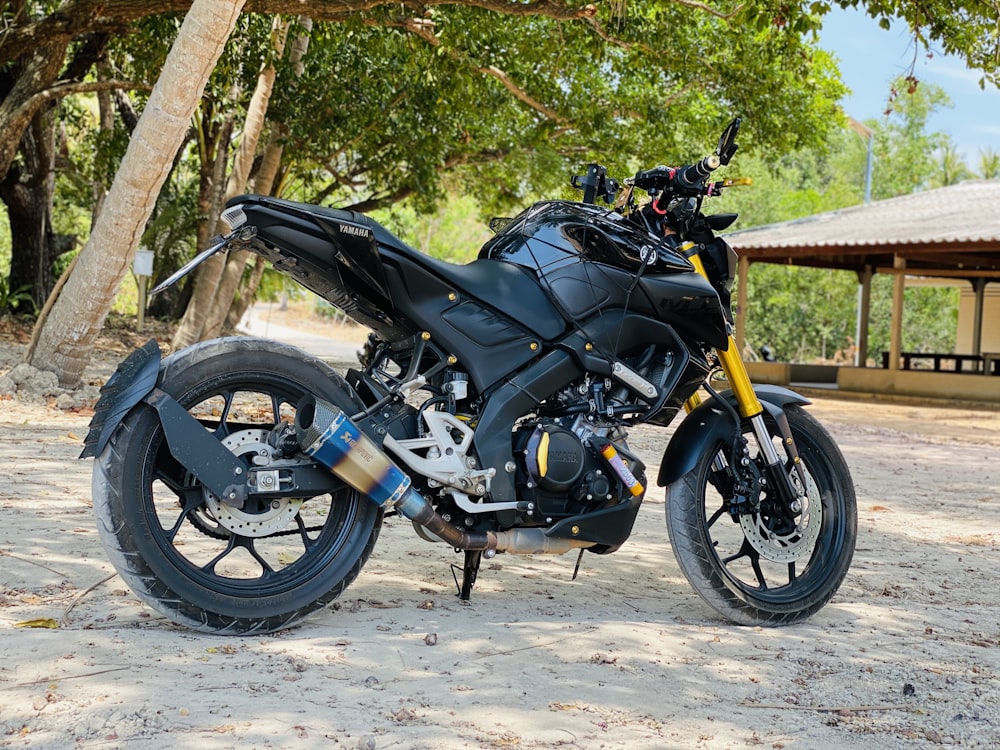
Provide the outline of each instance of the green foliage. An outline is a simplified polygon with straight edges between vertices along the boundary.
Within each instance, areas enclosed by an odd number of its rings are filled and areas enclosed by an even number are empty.
[[[269,265],[264,270],[257,289],[256,299],[267,302],[275,302],[283,297],[294,296],[302,294],[302,287],[297,284],[286,274],[278,271]]]
[[[34,309],[35,305],[31,292],[30,286],[26,285],[21,287],[16,290],[10,290],[8,280],[5,276],[0,276],[0,315],[5,314],[14,307],[29,302]]]
[[[916,42],[924,49],[944,52],[962,58],[970,70],[982,71],[981,86],[988,82],[1000,86],[1000,4],[978,0],[929,0],[925,2],[914,2],[910,0],[832,0],[839,6],[845,8],[861,8],[884,29],[888,30],[892,19],[901,19],[906,22]],[[796,4],[770,1],[763,3],[754,3],[752,7],[759,13],[784,13],[792,17],[802,13],[824,13],[829,7],[829,3],[804,0]]]
[[[198,177],[192,171],[195,166],[191,158],[180,162],[171,179],[161,191],[152,216],[143,234],[140,247],[154,251],[154,281],[166,278],[183,264],[198,250],[196,246]]]
[[[902,351],[913,351],[950,352],[954,350],[957,330],[959,298],[961,290],[957,287],[909,286],[904,290],[904,303]],[[893,280],[890,276],[875,275],[872,284],[871,322],[869,330],[869,357],[879,361],[880,353],[889,350]]]
[[[6,210],[0,216],[0,277],[5,279],[9,273],[11,254],[11,239],[9,223]]]
[[[333,322],[343,323],[349,320],[345,314],[339,309],[321,297],[313,296],[313,314],[320,319],[329,320]]]
[[[979,155],[978,176],[984,179],[1000,179],[1000,153],[990,149],[981,149]]]
[[[857,295],[858,279],[853,272],[754,263],[748,279],[747,343],[756,350],[766,343],[781,360],[801,362],[834,358],[839,351],[850,362],[856,342]],[[753,187],[732,189],[709,206],[713,212],[734,211],[741,213],[737,229],[774,223],[859,204],[863,198],[867,141],[847,128],[831,137],[826,148],[793,151],[772,161],[738,155],[730,171],[754,179]],[[948,154],[949,139],[942,133],[927,133],[926,123],[936,107],[951,105],[942,88],[924,84],[911,89],[900,79],[893,109],[884,120],[864,123],[873,131],[875,158],[873,198],[879,200],[942,184],[944,167],[938,160]],[[951,351],[955,345],[959,292],[958,288],[910,287],[904,294],[904,350]],[[877,275],[873,278],[868,351],[873,358],[889,347],[892,291],[892,276]],[[969,176],[959,159],[948,164],[949,174]]]
[[[825,147],[820,149],[800,149],[769,160],[739,152],[726,173],[752,179],[753,183],[750,187],[737,187],[727,191],[720,199],[715,199],[707,206],[714,212],[736,211],[740,217],[736,228],[745,228],[794,219],[859,203],[863,200],[866,146],[854,132],[845,129],[833,133]]]
[[[931,178],[930,183],[931,187],[943,187],[956,184],[975,176],[964,162],[950,138],[946,137],[943,144],[937,153],[937,162],[935,166],[935,171]]]
[[[900,78],[894,84],[894,96],[892,106],[883,122],[865,122],[875,131],[873,198],[877,200],[908,194],[929,184],[935,169],[935,153],[947,144],[947,137],[939,132],[927,133],[927,123],[930,116],[939,107],[952,107],[952,102],[943,88],[932,84],[915,84]]]
[[[849,348],[854,336],[855,305],[857,278],[851,273],[809,268],[798,268],[766,264],[753,265],[750,275],[750,297],[748,301],[751,311],[748,321],[746,340],[756,352],[765,344],[770,347],[777,359],[784,361],[807,362],[820,357],[832,358],[835,352]]]
[[[467,261],[483,241],[482,216],[512,213],[539,197],[577,197],[566,182],[590,161],[604,162],[616,177],[659,163],[681,163],[702,155],[732,114],[742,114],[745,126],[735,170],[753,176],[758,187],[732,193],[732,203],[743,216],[741,226],[776,221],[859,202],[863,187],[865,144],[856,134],[838,132],[843,119],[836,104],[845,92],[832,58],[816,47],[814,33],[831,4],[822,0],[691,3],[633,0],[622,11],[620,3],[599,3],[595,20],[558,21],[542,16],[507,16],[459,3],[414,10],[415,6],[385,6],[358,13],[349,22],[315,25],[301,76],[282,58],[268,119],[285,126],[284,196],[329,204],[391,207],[382,219],[413,245],[447,260]],[[97,130],[93,97],[66,99],[59,108],[66,143],[56,185],[56,231],[86,236],[94,181],[108,185],[129,138],[118,117],[113,133]],[[928,185],[938,142],[924,133],[927,113],[944,101],[932,87],[903,82],[891,118],[876,124],[876,199]],[[900,16],[910,21],[919,37],[960,52],[995,78],[996,9],[934,0],[918,5],[902,0],[869,0],[865,7],[874,18]],[[240,123],[257,74],[270,54],[271,15],[244,13],[207,87],[201,110],[209,121]],[[199,151],[194,147],[181,156],[142,240],[156,252],[156,274],[161,277],[194,251]],[[102,75],[152,84],[181,22],[179,13],[143,17],[110,42]],[[53,1],[28,2],[23,17],[4,6],[5,41],[22,22],[61,10],[82,29],[91,21],[74,16],[75,6]],[[139,111],[147,94],[129,93]],[[821,336],[841,335],[827,322]],[[431,213],[446,199],[444,212]]]
[[[767,344],[779,360],[797,362],[832,361],[851,363],[856,342],[857,299],[858,280],[854,272],[824,269],[755,264],[750,272],[748,305],[751,311],[747,323],[746,342],[756,351]],[[904,292],[903,350],[951,352],[955,347],[960,289],[956,287],[910,286]],[[890,275],[874,275],[872,282],[868,351],[870,360],[879,363],[880,353],[889,349],[891,331],[893,279]]]
[[[440,6],[428,11],[417,34],[400,28],[396,11],[373,11],[351,23],[317,25],[300,78],[283,66],[271,105],[271,117],[287,125],[291,175],[286,195],[338,204],[386,205],[408,195],[420,211],[430,209],[441,195],[442,176],[447,173],[474,189],[477,199],[495,213],[522,206],[538,194],[552,195],[589,161],[600,160],[620,175],[669,159],[678,161],[698,156],[735,111],[744,114],[753,125],[744,144],[772,154],[804,145],[818,145],[837,121],[836,101],[844,91],[830,57],[787,29],[769,27],[748,35],[742,25],[675,4],[636,0],[620,22],[599,18],[615,39],[607,39],[585,22],[559,22],[538,16],[508,20],[476,7]]]
[[[400,204],[374,212],[373,216],[410,245],[431,256],[454,263],[467,263],[476,258],[480,246],[492,235],[475,199],[468,195],[453,194],[432,213],[420,214],[409,204]]]

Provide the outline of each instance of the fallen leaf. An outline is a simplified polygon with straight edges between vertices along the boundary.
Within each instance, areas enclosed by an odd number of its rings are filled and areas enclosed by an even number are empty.
[[[15,627],[28,628],[37,628],[58,629],[59,627],[58,622],[52,618],[41,618],[37,619],[27,620],[15,624]]]
[[[614,665],[617,661],[617,657],[613,657],[607,654],[597,653],[592,656],[590,660],[591,663],[600,664],[609,664]]]
[[[410,721],[416,719],[417,715],[415,711],[406,707],[401,707],[392,717],[393,721],[399,722]]]

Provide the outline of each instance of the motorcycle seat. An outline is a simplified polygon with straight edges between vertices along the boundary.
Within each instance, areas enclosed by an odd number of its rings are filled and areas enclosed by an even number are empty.
[[[295,214],[307,214],[323,220],[348,223],[368,227],[372,232],[378,246],[392,250],[407,260],[420,266],[446,281],[464,294],[475,298],[496,310],[528,327],[537,335],[546,340],[554,339],[565,331],[565,322],[533,275],[526,269],[510,263],[489,259],[478,259],[466,264],[457,264],[434,258],[412,247],[371,217],[358,212],[268,197],[252,196],[262,203]],[[246,201],[249,196],[242,196],[239,200]]]

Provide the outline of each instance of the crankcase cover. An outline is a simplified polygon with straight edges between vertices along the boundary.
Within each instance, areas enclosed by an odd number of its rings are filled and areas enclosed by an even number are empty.
[[[530,477],[544,490],[560,492],[568,490],[579,481],[586,468],[586,449],[577,436],[569,430],[551,424],[539,426],[528,439],[525,450],[525,462]]]

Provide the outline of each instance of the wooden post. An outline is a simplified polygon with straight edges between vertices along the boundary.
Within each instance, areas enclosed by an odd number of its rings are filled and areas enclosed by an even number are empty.
[[[148,277],[141,274],[138,278],[138,298],[137,331],[141,333],[144,329],[144,321],[146,306],[146,290]]]
[[[859,273],[859,288],[857,317],[855,367],[866,367],[868,355],[868,339],[870,318],[871,288],[873,273],[872,266],[866,264],[863,272]]]
[[[984,313],[985,292],[986,282],[986,278],[977,278],[970,281],[975,295],[972,337],[972,354],[977,356],[982,354],[982,329]]]
[[[906,263],[905,258],[897,254],[894,258],[893,267],[896,271],[894,279],[890,345],[888,369],[894,371],[899,369],[899,362],[902,349],[902,325],[904,306],[905,274]]]

